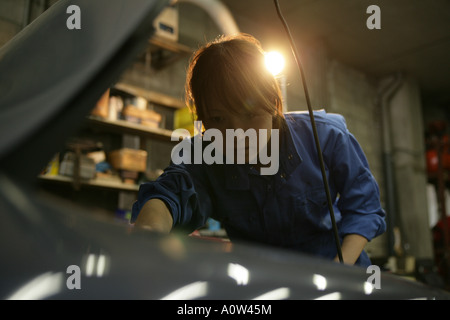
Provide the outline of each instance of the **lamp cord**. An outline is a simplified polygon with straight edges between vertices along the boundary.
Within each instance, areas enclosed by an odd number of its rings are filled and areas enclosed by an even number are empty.
[[[314,137],[316,147],[323,179],[324,187],[326,194],[328,206],[332,223],[332,225],[339,261],[343,263],[342,253],[339,235],[334,213],[333,204],[331,198],[329,187],[326,175],[325,167],[322,153],[317,132],[315,121],[309,95],[305,77],[302,65],[299,58],[299,55],[289,28],[287,23],[281,12],[278,0],[274,0],[278,16],[280,19],[288,36],[295,61],[296,61],[301,77],[306,100]]]

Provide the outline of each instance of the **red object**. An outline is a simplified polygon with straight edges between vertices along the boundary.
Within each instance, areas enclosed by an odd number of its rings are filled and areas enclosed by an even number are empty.
[[[443,135],[440,142],[442,147],[441,163],[444,170],[450,170],[450,152],[449,135]],[[426,151],[426,159],[427,169],[428,173],[437,173],[438,169],[438,155],[437,146],[432,146],[434,147]],[[434,144],[439,143],[438,141]]]
[[[438,158],[437,151],[433,149],[431,149],[426,152],[426,159],[427,169],[428,173],[436,173],[438,170]]]

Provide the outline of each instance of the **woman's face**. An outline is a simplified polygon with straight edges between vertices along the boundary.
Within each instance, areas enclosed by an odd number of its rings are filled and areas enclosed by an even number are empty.
[[[202,121],[206,129],[218,129],[221,133],[223,138],[224,154],[226,154],[226,146],[233,145],[234,151],[234,160],[237,161],[237,154],[245,153],[245,162],[247,163],[256,156],[260,148],[267,146],[271,136],[273,115],[261,108],[257,111],[247,112],[243,106],[243,112],[238,114],[230,112],[227,108],[221,105],[215,105],[208,109],[208,115]],[[256,137],[256,141],[249,138],[252,134]],[[235,130],[242,129],[243,135]],[[238,140],[244,139],[245,143],[239,143]],[[230,135],[230,131],[235,133],[235,135]]]

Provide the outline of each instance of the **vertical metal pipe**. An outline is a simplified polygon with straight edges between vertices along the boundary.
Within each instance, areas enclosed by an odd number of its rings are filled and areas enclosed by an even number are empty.
[[[170,3],[172,4],[184,2],[189,3],[196,5],[206,11],[211,18],[218,26],[223,34],[227,35],[231,35],[239,33],[239,29],[231,13],[228,9],[224,4],[217,0],[175,0]]]
[[[22,25],[22,29],[26,27],[29,24],[30,20],[30,16],[31,0],[24,0],[24,7],[23,14]]]
[[[386,86],[381,89],[379,94],[381,111],[382,115],[381,119],[383,152],[382,156],[384,172],[385,186],[386,212],[388,243],[388,252],[389,256],[395,255],[394,247],[396,240],[395,242],[394,228],[398,225],[397,214],[398,206],[396,200],[395,183],[392,154],[391,124],[389,110],[390,112],[390,101],[403,82],[403,78],[402,74],[396,74],[390,82]]]

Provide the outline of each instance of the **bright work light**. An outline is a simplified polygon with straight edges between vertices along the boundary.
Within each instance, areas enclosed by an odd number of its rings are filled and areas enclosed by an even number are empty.
[[[266,68],[275,76],[279,75],[282,71],[285,65],[285,61],[283,56],[278,52],[272,51],[274,52],[267,52],[265,56],[265,60]]]

